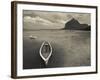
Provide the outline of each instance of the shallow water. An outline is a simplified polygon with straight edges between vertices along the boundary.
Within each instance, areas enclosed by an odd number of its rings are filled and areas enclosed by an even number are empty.
[[[24,31],[23,44],[23,68],[26,69],[43,68],[61,67],[66,67],[83,66],[89,66],[91,62],[90,59],[90,31],[85,31],[73,30],[69,31],[71,30],[37,30],[35,31]],[[53,49],[53,51],[52,56],[51,56],[47,66],[44,65],[44,61],[41,58],[39,54],[39,50],[41,45],[43,41],[47,41],[50,42]],[[30,35],[38,37],[35,39],[30,39],[29,37]]]

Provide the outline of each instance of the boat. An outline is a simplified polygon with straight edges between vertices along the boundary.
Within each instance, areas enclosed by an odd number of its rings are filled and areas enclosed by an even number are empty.
[[[37,37],[38,36],[34,36],[30,35],[29,38],[32,39],[36,39]]]
[[[45,63],[45,65],[47,65],[50,58],[52,54],[52,47],[50,43],[46,41],[44,41],[41,45],[39,52],[40,54],[41,59],[42,58]]]

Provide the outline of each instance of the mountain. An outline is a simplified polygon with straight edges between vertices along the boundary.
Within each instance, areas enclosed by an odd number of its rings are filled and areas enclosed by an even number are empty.
[[[65,22],[65,26],[64,29],[77,30],[83,30],[90,31],[91,28],[92,27],[87,24],[81,24],[77,21],[79,20],[77,20],[73,18],[74,19],[72,19],[66,23]]]

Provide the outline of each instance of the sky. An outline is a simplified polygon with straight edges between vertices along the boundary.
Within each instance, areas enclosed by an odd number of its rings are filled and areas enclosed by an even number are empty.
[[[73,18],[74,18],[80,22],[82,24],[89,24],[90,26],[91,21],[90,23],[91,18],[90,20],[90,14],[88,13],[77,13],[63,12],[51,12],[41,11],[27,10],[23,10],[23,17],[24,29],[59,29],[64,28],[65,23],[66,23],[72,19]]]

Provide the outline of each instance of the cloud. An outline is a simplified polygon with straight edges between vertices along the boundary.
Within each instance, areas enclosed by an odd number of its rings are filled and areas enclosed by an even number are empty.
[[[90,24],[90,14],[85,13],[87,14],[83,13],[71,13],[57,12],[53,12],[39,11],[33,11],[29,10],[31,11],[25,10],[24,11],[24,23],[27,24],[28,24],[27,26],[28,28],[28,25],[30,25],[35,26],[33,25],[37,26],[35,25],[41,26],[41,28],[47,28],[45,27],[50,28],[57,29],[55,28],[59,29],[64,27],[65,23],[72,19],[73,18],[77,19],[81,24]]]
[[[48,20],[42,18],[38,16],[36,17],[25,16],[24,18],[24,22],[29,22],[34,24],[38,24],[49,25],[53,23]]]
[[[60,20],[64,22],[65,21],[67,21],[71,19],[71,18],[75,18],[76,19],[80,22],[83,23],[90,24],[90,14],[88,13],[75,13],[67,12],[69,13],[61,12],[54,12],[40,11],[34,11],[28,10],[24,10],[24,16],[26,16],[37,17],[37,16],[43,19],[45,19],[51,22],[56,23],[59,21],[57,20]],[[60,23],[61,22],[59,22],[59,23]]]
[[[24,29],[60,29],[64,27],[60,24],[54,23],[50,21],[45,19],[38,16],[37,17],[25,16],[24,19]]]

